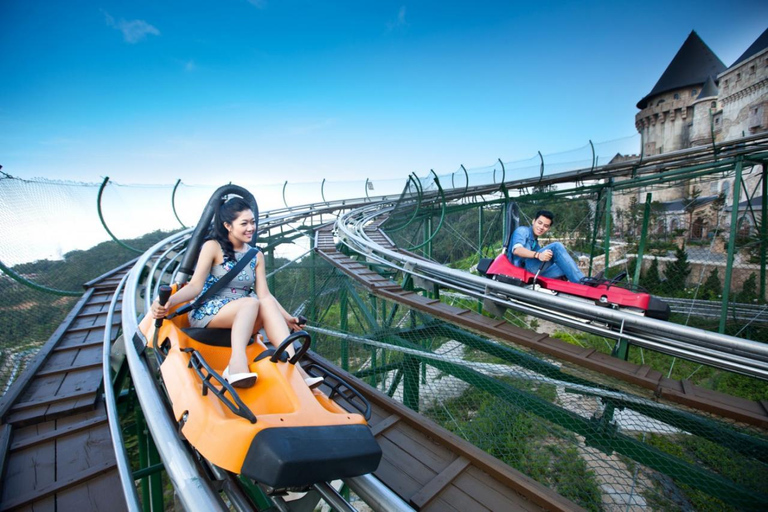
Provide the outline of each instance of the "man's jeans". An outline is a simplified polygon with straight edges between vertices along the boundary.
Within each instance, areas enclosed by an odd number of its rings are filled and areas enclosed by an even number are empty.
[[[540,274],[541,277],[554,278],[565,276],[571,282],[579,283],[584,275],[579,269],[576,263],[561,242],[554,242],[540,249],[538,252],[543,252],[550,249],[553,253],[552,264]],[[533,258],[524,258],[525,268],[527,271],[535,274],[542,265],[546,263]]]

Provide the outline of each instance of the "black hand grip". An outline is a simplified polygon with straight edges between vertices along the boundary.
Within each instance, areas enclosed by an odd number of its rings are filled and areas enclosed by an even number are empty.
[[[310,347],[311,341],[310,335],[305,331],[301,330],[290,334],[278,347],[270,358],[271,362],[276,363],[281,360],[281,356],[294,341],[298,339],[303,338],[302,346],[289,361],[290,364],[294,364],[307,352]]]
[[[159,292],[158,296],[160,305],[165,305],[170,297],[172,290],[171,286],[165,285],[161,285],[159,288]],[[163,319],[158,317],[155,321],[155,327],[158,328],[162,326]]]
[[[295,317],[297,321],[296,320],[296,324],[300,327],[302,327],[307,324],[307,318],[302,315],[298,315],[300,316]],[[293,333],[298,332],[297,330],[292,330],[291,332]]]

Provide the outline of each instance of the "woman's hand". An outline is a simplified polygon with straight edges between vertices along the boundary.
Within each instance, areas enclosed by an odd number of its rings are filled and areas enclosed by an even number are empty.
[[[290,317],[286,319],[286,322],[290,331],[293,332],[304,329],[302,328],[306,323],[306,319],[300,316],[298,317]]]
[[[152,317],[156,319],[163,318],[167,316],[169,312],[169,308],[167,302],[165,306],[161,305],[157,297],[151,305],[151,311]]]

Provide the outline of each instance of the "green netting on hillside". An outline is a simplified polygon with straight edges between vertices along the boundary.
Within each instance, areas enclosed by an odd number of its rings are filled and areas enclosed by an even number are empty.
[[[19,180],[0,173],[0,299],[0,395],[4,393],[65,318],[84,291],[83,285],[135,258],[138,254],[110,238],[99,218],[97,203],[99,184],[91,184],[43,180]],[[122,243],[143,251],[168,234],[160,231],[135,238],[136,234],[143,235],[159,224],[141,223],[135,211],[148,197],[145,190],[135,189],[132,202],[128,200],[130,195],[116,196],[108,188],[103,196],[104,218],[112,221],[111,228],[116,236],[123,236]],[[125,220],[116,221],[121,210],[125,213]]]
[[[11,382],[16,379],[36,352],[51,336],[84,291],[83,285],[128,262],[160,240],[185,226],[194,226],[216,186],[167,185],[157,186],[86,183],[40,179],[19,179],[0,172],[0,394],[4,394]],[[252,186],[257,198],[270,208],[276,207],[276,187]]]
[[[650,392],[518,346],[498,342],[369,294],[316,256],[285,268],[275,277],[282,283],[278,297],[288,309],[309,315],[314,351],[480,448],[590,510],[731,510],[754,508],[768,497],[768,439],[766,432],[652,398]]]

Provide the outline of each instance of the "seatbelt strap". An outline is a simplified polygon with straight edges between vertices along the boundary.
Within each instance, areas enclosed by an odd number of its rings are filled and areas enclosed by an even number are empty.
[[[193,302],[178,309],[167,317],[169,319],[179,315],[184,314],[193,309],[195,309],[225,286],[255,257],[259,250],[258,248],[252,247],[238,262],[235,266],[217,281]]]

